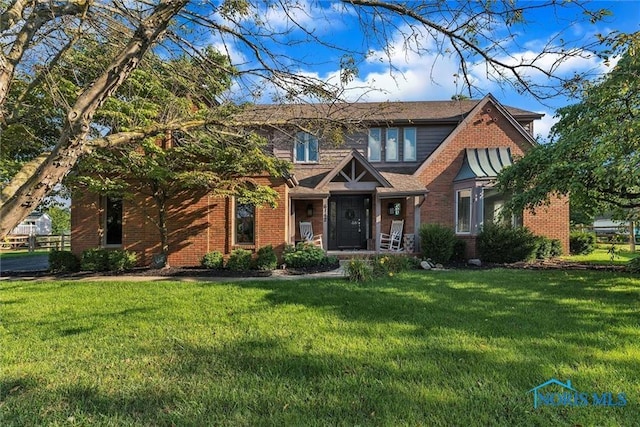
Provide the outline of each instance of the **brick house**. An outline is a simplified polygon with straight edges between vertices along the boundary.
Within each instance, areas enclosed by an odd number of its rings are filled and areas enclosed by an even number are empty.
[[[205,253],[215,250],[228,254],[235,248],[255,249],[270,244],[280,252],[286,244],[301,241],[299,222],[311,222],[314,233],[322,235],[323,247],[329,251],[379,251],[381,233],[389,233],[392,220],[403,220],[404,246],[419,252],[417,239],[413,239],[421,223],[439,223],[452,227],[459,237],[467,241],[467,256],[475,257],[475,241],[482,224],[496,219],[505,197],[493,189],[496,174],[534,146],[533,123],[541,114],[501,105],[492,95],[479,100],[367,103],[344,105],[313,105],[257,106],[243,114],[242,120],[262,123],[260,131],[268,140],[275,156],[290,160],[293,164],[292,174],[285,177],[250,177],[256,182],[267,183],[280,194],[277,208],[242,205],[232,197],[218,197],[194,193],[174,201],[169,212],[170,265],[197,265]],[[86,248],[111,247],[136,251],[142,264],[150,264],[152,255],[159,252],[158,233],[148,216],[154,208],[150,200],[140,197],[129,200],[114,200],[90,194],[74,197],[72,205],[72,250],[78,255]],[[533,214],[528,211],[511,219],[515,224],[527,226],[533,233],[561,240],[564,251],[568,252],[569,208],[567,199],[559,198]],[[331,132],[322,132],[322,124],[339,123],[341,144],[331,144]]]

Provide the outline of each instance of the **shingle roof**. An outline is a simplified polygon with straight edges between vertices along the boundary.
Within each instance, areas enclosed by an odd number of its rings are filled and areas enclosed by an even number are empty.
[[[457,122],[463,119],[481,100],[450,100],[446,101],[377,102],[367,103],[300,104],[274,105],[257,105],[249,107],[242,113],[237,116],[238,120],[243,121],[265,123],[276,123],[297,120],[334,120],[395,123],[444,122]],[[506,110],[516,118],[525,119],[534,119],[542,117],[541,114],[513,107],[505,106]]]

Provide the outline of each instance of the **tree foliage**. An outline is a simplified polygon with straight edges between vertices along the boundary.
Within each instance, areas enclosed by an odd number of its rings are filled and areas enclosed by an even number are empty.
[[[557,110],[559,121],[553,126],[551,143],[535,147],[511,167],[504,170],[499,177],[500,187],[515,192],[510,206],[516,210],[535,207],[547,203],[553,194],[571,195],[572,206],[584,212],[604,212],[610,210],[627,213],[640,206],[640,32],[633,37],[625,38],[623,43],[624,53],[614,68],[602,78],[585,87],[580,102]]]
[[[198,88],[209,87],[215,94],[233,78],[234,92],[245,100],[271,93],[276,101],[344,101],[345,89],[358,73],[358,64],[370,60],[371,51],[384,51],[395,30],[401,33],[407,49],[421,55],[435,53],[458,60],[460,79],[471,93],[474,83],[473,68],[482,64],[488,77],[543,98],[572,87],[573,76],[568,80],[556,74],[557,68],[570,59],[589,56],[596,46],[562,42],[560,36],[549,40],[533,58],[513,58],[507,53],[518,41],[518,34],[526,29],[528,13],[545,7],[552,14],[566,9],[579,12],[586,21],[596,21],[607,15],[607,10],[587,8],[582,2],[559,2],[552,0],[522,4],[510,1],[415,2],[411,3],[371,0],[343,0],[338,6],[289,0],[230,0],[216,1],[162,0],[140,1],[74,0],[55,2],[35,0],[10,0],[0,2],[0,37],[3,41],[0,51],[0,130],[6,149],[0,157],[0,171],[3,187],[0,202],[0,237],[7,233],[61,182],[82,155],[100,146],[142,141],[159,133],[192,130],[214,122],[218,131],[227,132],[238,123],[220,123],[218,114],[203,114],[216,104]],[[354,16],[360,20],[363,38],[361,51],[347,51],[308,26],[305,18],[313,7],[321,7],[325,13]],[[335,51],[341,79],[332,83],[302,71],[299,63],[286,56],[290,44],[322,45]],[[144,80],[143,66],[152,51],[174,69],[156,70],[160,79]],[[241,52],[236,69],[210,59],[216,54],[227,57],[231,51]],[[127,90],[156,92],[159,98],[153,102],[132,96],[120,98]],[[159,103],[168,86],[184,104]],[[195,104],[202,117],[185,116],[180,109]],[[270,13],[280,13],[285,23],[284,28],[267,19]],[[83,52],[97,52],[96,47],[104,50],[88,60],[81,60]],[[216,63],[220,72],[209,75],[206,66]],[[385,50],[392,72],[394,51]],[[217,47],[215,54],[210,48],[214,41]],[[181,71],[180,60],[188,67]]]

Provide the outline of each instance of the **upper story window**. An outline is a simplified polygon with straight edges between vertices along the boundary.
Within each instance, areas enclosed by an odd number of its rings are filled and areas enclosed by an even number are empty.
[[[319,155],[318,154],[318,141],[315,136],[305,132],[298,132],[296,136],[294,152],[295,158],[295,162],[300,163],[314,163],[318,162]]]
[[[399,160],[398,147],[398,128],[388,128],[386,134],[386,138],[385,157],[386,161],[390,162],[394,162]]]
[[[374,162],[381,162],[381,151],[382,147],[381,132],[381,128],[373,128],[369,130],[368,145],[368,160]]]
[[[121,198],[105,197],[104,203],[105,208],[104,227],[105,231],[104,238],[104,245],[109,246],[122,245],[123,239],[123,229],[122,225],[123,221],[123,203]]]
[[[417,159],[416,129],[417,128],[404,128],[404,143],[403,161],[416,161]]]

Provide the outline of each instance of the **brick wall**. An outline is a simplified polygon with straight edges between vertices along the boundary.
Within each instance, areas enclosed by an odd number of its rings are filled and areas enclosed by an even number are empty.
[[[255,245],[235,245],[233,239],[233,199],[200,193],[186,192],[175,197],[170,203],[168,210],[169,245],[169,264],[175,266],[197,266],[205,253],[216,250],[229,254],[233,248],[243,247],[254,251],[263,246],[270,244],[279,252],[283,251],[287,228],[287,205],[288,189],[282,179],[263,177],[256,177],[255,182],[261,184],[268,184],[278,192],[279,196],[278,204],[274,209],[269,206],[257,207],[255,211]],[[138,254],[140,265],[150,265],[153,255],[160,252],[160,234],[153,221],[157,218],[157,208],[150,198],[139,195],[132,200],[124,200],[123,205],[123,249],[134,251]],[[102,234],[103,213],[100,197],[89,193],[74,196],[72,206],[72,251],[78,255],[84,250],[101,246]]]
[[[559,239],[562,243],[563,253],[569,254],[569,230],[570,226],[569,207],[569,202],[568,197],[561,196],[559,197],[553,197],[549,206],[540,207],[533,213],[527,210],[523,214],[523,224],[532,231],[535,235],[542,235],[554,239]]]
[[[455,194],[453,181],[462,166],[465,148],[488,148],[509,147],[514,160],[521,156],[532,146],[495,107],[490,101],[479,113],[460,128],[449,142],[436,150],[430,159],[428,164],[418,175],[429,191],[426,200],[421,209],[421,223],[438,223],[454,228],[455,202]],[[560,239],[564,247],[568,247],[569,214],[567,205],[564,200],[554,200],[546,212],[541,212],[534,217],[525,215],[525,225],[531,228],[534,233]],[[467,242],[467,256],[471,257],[475,256],[475,237],[464,237]]]

